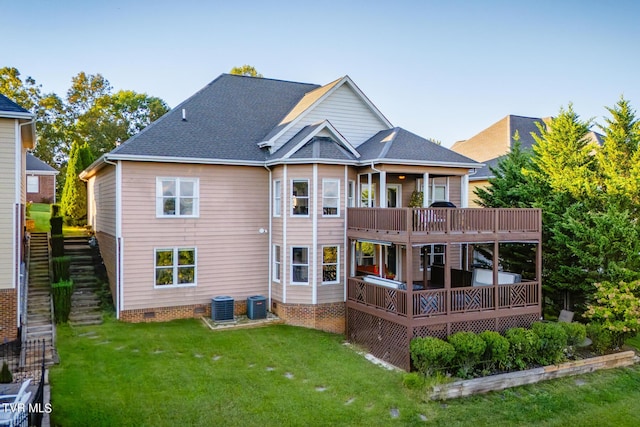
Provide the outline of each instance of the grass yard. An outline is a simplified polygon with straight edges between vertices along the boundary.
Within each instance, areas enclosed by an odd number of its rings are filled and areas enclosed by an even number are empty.
[[[35,232],[48,232],[50,229],[49,218],[50,220],[50,205],[41,203],[33,203],[30,209],[30,218],[35,220]]]
[[[402,387],[403,373],[388,371],[371,363],[343,342],[343,337],[313,330],[282,325],[274,325],[253,329],[212,331],[197,320],[176,321],[167,323],[127,324],[108,319],[103,325],[73,328],[64,326],[58,328],[58,349],[62,363],[51,368],[50,377],[53,410],[52,426],[175,426],[384,426],[389,425],[504,426],[640,426],[640,367],[598,372],[576,378],[568,378],[444,403],[423,401],[421,393]],[[397,419],[391,415],[397,409]]]

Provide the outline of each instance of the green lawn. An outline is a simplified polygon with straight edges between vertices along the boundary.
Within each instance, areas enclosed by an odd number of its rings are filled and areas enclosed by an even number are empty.
[[[50,205],[41,203],[33,203],[30,209],[30,218],[35,220],[35,232],[48,232],[50,229],[49,218],[50,220]]]
[[[212,331],[196,319],[165,323],[128,324],[109,319],[103,325],[73,328],[66,326],[58,328],[58,349],[62,363],[51,368],[50,377],[53,411],[53,425],[66,426],[278,426],[384,426],[389,425],[508,426],[604,426],[640,425],[640,367],[593,373],[579,378],[568,378],[444,403],[424,401],[421,393],[403,388],[402,373],[388,371],[369,362],[352,348],[343,344],[343,337],[314,330],[281,325],[274,325],[255,329]],[[399,417],[392,417],[391,409],[397,409]]]

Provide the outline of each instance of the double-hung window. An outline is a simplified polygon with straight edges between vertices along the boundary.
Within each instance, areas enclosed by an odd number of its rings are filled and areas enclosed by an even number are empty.
[[[354,200],[355,194],[355,181],[351,180],[348,183],[347,208],[348,207],[355,207],[355,198]]]
[[[361,207],[375,207],[376,205],[375,197],[376,193],[376,189],[375,184],[371,184],[361,183]]]
[[[39,191],[39,177],[30,175],[28,176],[27,177],[27,192],[30,193],[38,193]]]
[[[282,262],[281,253],[281,245],[273,245],[273,280],[277,282],[281,282],[281,266]]]
[[[191,286],[196,285],[196,248],[176,248],[164,248],[155,250],[155,287],[180,286]]]
[[[294,284],[308,284],[309,262],[308,251],[308,247],[292,247],[291,252],[291,282]]]
[[[291,201],[292,215],[297,216],[309,216],[309,180],[292,180],[292,186]]]
[[[323,216],[339,216],[340,192],[340,179],[323,179]]]
[[[339,246],[323,246],[322,249],[323,258],[322,261],[322,284],[332,284],[339,283]]]
[[[198,217],[199,213],[199,178],[157,178],[156,191],[156,213],[157,217]]]
[[[281,181],[276,179],[273,183],[273,217],[280,217],[281,215],[282,206]]]

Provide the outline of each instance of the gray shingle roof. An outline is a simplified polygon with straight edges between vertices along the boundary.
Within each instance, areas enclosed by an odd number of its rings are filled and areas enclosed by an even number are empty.
[[[4,112],[25,113],[30,114],[30,112],[19,105],[5,96],[0,93],[0,112]]]
[[[361,161],[382,159],[442,163],[464,163],[469,164],[477,162],[408,131],[397,127],[392,129],[381,131],[365,142],[358,147],[358,151],[361,155]]]
[[[495,176],[494,175],[489,168],[495,168],[498,164],[500,160],[507,156],[505,155],[492,159],[482,162],[485,165],[479,169],[477,169],[475,174],[469,176],[469,180],[471,181],[486,180]]]
[[[55,172],[57,175],[58,171],[57,170],[41,160],[30,153],[27,153],[26,158],[26,171],[43,172]]]
[[[259,148],[257,144],[292,109],[305,94],[320,86],[261,78],[256,78],[224,74],[113,151],[111,154],[141,156],[165,156],[170,157],[254,161],[265,161],[269,152]],[[182,120],[182,109],[185,109],[186,121]]]

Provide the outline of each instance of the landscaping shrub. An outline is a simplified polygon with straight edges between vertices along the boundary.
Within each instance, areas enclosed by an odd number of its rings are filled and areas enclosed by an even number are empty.
[[[58,204],[52,204],[50,207],[50,216],[51,218],[60,216],[60,205]]]
[[[584,342],[586,338],[586,326],[583,324],[575,322],[568,323],[566,322],[562,322],[558,323],[563,327],[567,336],[567,346],[575,346],[580,344]]]
[[[486,370],[491,371],[495,370],[497,367],[503,369],[507,367],[509,356],[509,349],[510,345],[507,339],[497,332],[488,330],[479,334],[479,337],[485,342],[486,346],[483,356],[483,361]]]
[[[52,234],[50,241],[51,241],[51,254],[52,258],[64,256],[64,237],[62,234],[54,235]]]
[[[433,375],[436,371],[448,368],[455,355],[455,351],[453,346],[447,342],[435,337],[425,337],[423,338],[416,338],[411,341],[410,348],[411,357],[414,367],[425,376]]]
[[[564,358],[564,350],[567,346],[567,335],[564,329],[559,323],[553,322],[535,322],[532,326],[532,331],[538,335],[540,342],[537,358],[535,362],[542,365],[548,365],[560,363]]]
[[[55,217],[51,217],[49,221],[50,222],[51,230],[51,234],[54,235],[62,235],[63,231],[63,217],[57,216]]]
[[[613,349],[614,345],[614,340],[613,335],[610,330],[603,325],[598,323],[590,323],[586,328],[587,335],[592,341],[592,346],[593,350],[600,354],[604,354]]]
[[[5,384],[7,384],[12,383],[13,379],[12,375],[6,362],[7,361],[3,362],[2,368],[0,371],[0,383]]]
[[[425,377],[422,373],[416,372],[409,373],[405,373],[403,376],[403,385],[407,388],[413,390],[420,389],[424,387],[426,382]]]
[[[53,278],[54,283],[70,279],[70,268],[71,258],[68,256],[61,256],[52,258]]]
[[[509,342],[510,346],[509,351],[509,368],[521,369],[526,369],[530,364],[534,363],[537,358],[538,350],[540,347],[540,339],[536,333],[529,329],[519,328],[510,328],[505,333],[505,337]]]
[[[72,280],[64,280],[52,284],[52,288],[51,290],[54,308],[54,317],[56,324],[67,323],[71,309],[71,298],[73,291],[73,284]]]
[[[466,378],[470,376],[475,368],[481,361],[486,348],[486,344],[484,340],[476,334],[472,332],[458,332],[448,337],[448,342],[452,345],[455,350],[455,355],[452,363],[458,367],[457,376],[462,378]]]

